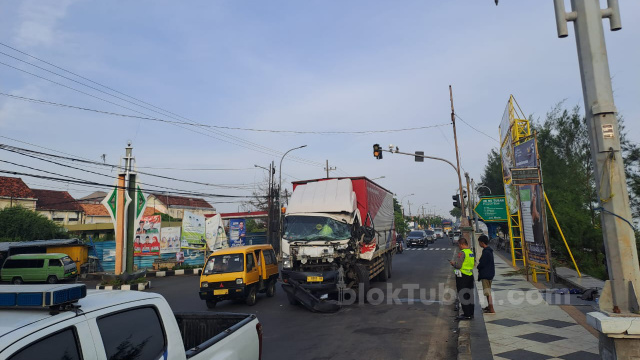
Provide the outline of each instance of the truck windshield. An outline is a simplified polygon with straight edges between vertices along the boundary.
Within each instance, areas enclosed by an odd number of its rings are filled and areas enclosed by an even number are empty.
[[[244,254],[230,254],[226,255],[217,255],[211,256],[208,260],[204,270],[204,275],[224,273],[239,272],[244,271]]]
[[[342,240],[350,238],[351,234],[351,230],[349,224],[337,221],[331,218],[319,216],[287,216],[285,219],[283,239],[290,241],[302,241],[325,240]]]

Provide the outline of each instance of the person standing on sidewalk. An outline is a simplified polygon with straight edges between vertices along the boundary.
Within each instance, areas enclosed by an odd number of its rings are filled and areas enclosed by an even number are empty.
[[[481,235],[478,240],[479,244],[483,249],[481,258],[477,266],[478,274],[478,281],[482,282],[484,296],[487,298],[488,306],[483,309],[484,313],[493,314],[495,313],[491,295],[491,284],[495,274],[495,270],[493,250],[489,245],[489,240],[487,236]]]
[[[450,264],[455,268],[454,272],[456,275],[456,286],[458,293],[458,297],[463,311],[463,315],[456,316],[456,320],[469,320],[474,318],[474,284],[473,269],[475,262],[475,257],[473,253],[469,248],[468,241],[464,238],[459,238],[458,245],[460,250],[457,255],[454,261],[450,261]]]

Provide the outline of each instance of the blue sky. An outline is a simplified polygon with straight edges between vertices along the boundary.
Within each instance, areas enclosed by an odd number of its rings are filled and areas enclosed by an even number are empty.
[[[161,1],[39,1],[3,2],[0,6],[0,41],[123,93],[178,114],[179,118],[215,126],[302,131],[357,131],[411,128],[450,123],[449,84],[453,86],[456,113],[465,121],[495,138],[508,96],[513,93],[526,114],[540,120],[560,100],[570,107],[583,103],[573,27],[568,38],[557,39],[552,2],[503,0],[497,8],[492,0],[443,2],[409,1],[192,1],[188,3]],[[402,151],[418,151],[455,161],[451,126],[441,126],[412,131],[356,135],[324,135],[271,133],[230,130],[196,133],[171,124],[116,117],[25,102],[0,96],[0,135],[95,160],[106,154],[107,162],[118,163],[127,141],[132,141],[138,166],[186,168],[237,168],[241,171],[197,171],[153,170],[157,174],[215,184],[243,184],[240,189],[222,189],[193,184],[145,178],[148,183],[192,191],[245,195],[265,176],[254,164],[266,166],[294,146],[309,145],[288,155],[282,166],[285,180],[323,177],[325,160],[339,169],[333,175],[380,177],[379,183],[400,196],[412,202],[412,210],[422,204],[442,214],[449,212],[457,181],[455,174],[444,162],[414,163],[412,158],[386,154],[383,160],[372,159],[373,143],[398,145]],[[626,122],[631,140],[640,141],[640,92],[639,1],[620,0],[623,30],[611,33],[604,21],[616,105]],[[106,111],[172,119],[35,68],[1,54],[0,61],[130,108],[126,109],[0,65],[0,92]],[[461,122],[457,123],[463,168],[479,181],[488,153],[497,143]],[[0,158],[89,180],[111,181],[101,177],[2,152]],[[24,178],[34,188],[67,188],[75,196],[83,196],[94,189]],[[221,211],[236,211],[239,205],[207,199]],[[27,61],[37,62],[0,45],[0,51]],[[0,143],[37,149],[2,137]],[[4,163],[0,169],[34,172]]]

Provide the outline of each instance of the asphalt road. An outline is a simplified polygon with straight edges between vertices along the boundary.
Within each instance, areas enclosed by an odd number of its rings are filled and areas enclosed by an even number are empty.
[[[447,261],[451,259],[455,250],[447,238],[438,240],[426,249],[408,249],[393,258],[392,277],[387,283],[375,282],[371,287],[381,289],[384,296],[382,303],[377,305],[371,303],[350,305],[333,314],[312,313],[298,305],[290,305],[284,292],[278,285],[276,297],[268,298],[264,294],[260,294],[256,305],[252,307],[226,300],[218,304],[215,310],[207,310],[205,303],[198,296],[198,276],[181,276],[153,279],[151,291],[162,294],[175,311],[210,311],[248,313],[256,314],[264,329],[263,360],[302,359],[446,359],[455,357],[457,347],[453,306],[440,303],[441,287],[455,288],[451,268]],[[388,297],[387,286],[401,290],[393,296]],[[418,288],[410,295],[409,287]],[[421,301],[420,291],[425,292],[421,297],[428,301]]]

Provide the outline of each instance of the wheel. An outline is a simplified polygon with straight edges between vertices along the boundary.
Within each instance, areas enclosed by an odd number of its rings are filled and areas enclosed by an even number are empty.
[[[267,297],[271,297],[275,296],[276,290],[276,280],[274,279],[270,281],[268,286],[266,292]]]
[[[13,283],[11,284],[15,284],[17,285],[22,284],[24,283],[22,279],[23,278],[18,277],[14,277],[11,282]]]
[[[392,262],[393,256],[390,254],[388,257],[388,278],[391,278],[392,274],[391,275],[392,269]]]
[[[389,261],[388,257],[385,255],[383,255],[383,270],[379,273],[377,277],[378,281],[385,282],[389,281],[388,280],[388,278],[389,270],[388,272]]]
[[[206,300],[206,305],[208,309],[214,309],[216,307],[217,301],[213,300]]]
[[[369,272],[366,266],[362,264],[356,264],[353,270],[355,274],[356,278],[356,282],[358,285],[363,287],[363,292],[365,297],[364,301],[366,301],[366,297],[370,287]],[[355,289],[358,297],[360,293],[359,289]]]
[[[54,275],[52,275],[47,278],[47,283],[52,284],[56,284],[58,281],[57,277]]]
[[[245,301],[247,305],[251,306],[255,305],[257,297],[256,287],[255,286],[251,286],[251,287]]]

